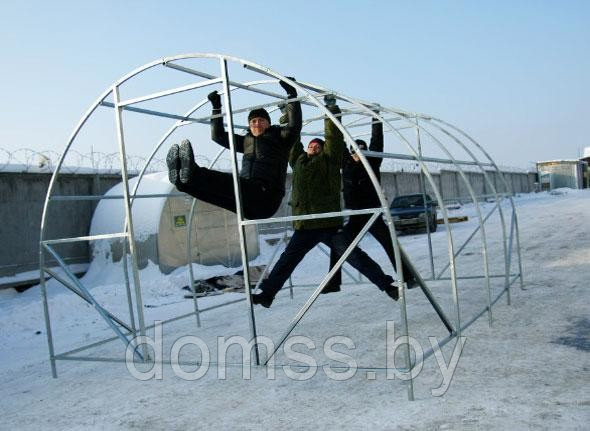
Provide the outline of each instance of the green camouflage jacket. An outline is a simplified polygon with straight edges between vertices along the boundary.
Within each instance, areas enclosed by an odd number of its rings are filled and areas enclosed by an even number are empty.
[[[293,180],[291,202],[293,216],[341,211],[341,176],[340,172],[345,144],[342,132],[338,128],[331,120],[326,118],[324,122],[325,134],[325,144],[322,152],[318,155],[309,157],[305,151],[303,145],[300,141],[295,143],[291,150],[289,162],[293,170]],[[294,229],[312,229],[336,227],[342,226],[342,217],[294,221]],[[339,114],[340,110],[337,105],[329,108],[333,114]]]

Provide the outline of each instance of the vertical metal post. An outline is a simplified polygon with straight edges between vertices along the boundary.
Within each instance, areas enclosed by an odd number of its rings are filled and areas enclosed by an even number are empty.
[[[522,262],[520,242],[519,236],[518,219],[515,208],[513,210],[514,218],[515,232],[516,244],[517,248],[518,260],[520,280],[520,289],[524,289],[523,271],[522,266]],[[510,301],[510,297],[510,293],[508,290],[508,300]],[[508,304],[511,305],[509,301]]]
[[[249,309],[249,322],[252,339],[255,341],[254,350],[256,365],[260,365],[259,349],[258,348],[255,318],[251,296],[249,265],[246,246],[245,226],[243,224],[243,216],[242,199],[239,181],[238,165],[234,139],[234,129],[231,102],[229,83],[227,67],[227,60],[224,58],[220,58],[220,63],[223,87],[224,91],[225,113],[228,130],[229,144],[232,157],[232,171],[234,186],[234,191],[236,202],[236,211],[239,230],[239,234],[246,298]]]
[[[434,261],[431,235],[429,223],[426,199],[426,188],[424,176],[421,168],[420,171],[420,186],[423,200],[425,220],[426,220],[426,226],[428,242],[430,260],[431,272],[431,278],[434,279],[435,275]],[[415,117],[416,129],[416,135],[418,151],[418,155],[421,160],[422,157],[422,152],[420,134],[420,130],[417,116]],[[436,209],[435,212],[435,220],[436,218]]]
[[[198,301],[196,292],[195,281],[192,258],[192,224],[194,216],[196,205],[197,199],[194,197],[191,206],[187,223],[187,261],[189,277],[189,284],[191,291],[193,295],[193,302],[197,325],[199,329],[201,326],[200,313],[198,305]]]
[[[198,299],[196,293],[194,271],[192,266],[193,262],[192,253],[192,234],[191,234],[197,199],[193,199],[187,222],[187,260],[189,279],[189,284],[193,297],[193,301],[195,316],[196,317],[197,327],[201,328],[200,312],[198,304]],[[225,150],[225,147],[218,151],[218,152],[207,168],[211,169],[218,160]],[[196,106],[202,106],[202,103]]]
[[[515,226],[514,221],[515,212],[512,212],[510,227],[510,232],[508,246],[508,265],[507,269],[508,273],[510,273],[512,257],[514,230]],[[506,288],[507,296],[507,305],[511,305],[510,282]]]
[[[123,238],[123,260],[122,258],[125,285],[126,293],[128,304],[128,308],[130,317],[130,321],[133,334],[136,336],[137,334],[135,322],[135,317],[133,311],[133,304],[131,292],[129,279],[127,259],[126,260],[128,243],[127,238]]]
[[[57,378],[57,373],[55,357],[53,340],[50,320],[48,302],[46,288],[45,274],[43,270],[45,267],[45,260],[43,247],[40,242],[39,252],[40,270],[40,279],[42,298],[43,302],[44,318],[45,322],[47,339],[49,351],[49,356],[52,375],[53,378]]]
[[[132,269],[136,300],[136,305],[141,336],[145,336],[146,332],[143,309],[144,306],[142,296],[137,261],[137,251],[134,236],[134,231],[129,190],[128,176],[122,117],[123,107],[119,106],[120,98],[119,89],[116,84],[112,89],[115,108],[115,116],[117,136],[121,161],[121,172],[123,184],[124,200],[126,219],[127,233],[132,263]],[[145,344],[142,344],[142,351],[144,360],[149,360],[149,353]],[[126,253],[122,258],[127,259]]]
[[[232,265],[231,258],[231,254],[230,243],[228,239],[227,241],[228,235],[228,231],[227,214],[223,213],[224,225],[224,229],[226,233],[226,265],[227,267],[231,267]]]

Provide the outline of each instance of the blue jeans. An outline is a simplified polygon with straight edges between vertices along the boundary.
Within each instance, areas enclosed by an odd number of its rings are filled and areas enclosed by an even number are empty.
[[[323,229],[296,230],[267,279],[262,282],[260,287],[264,294],[275,296],[300,262],[308,252],[321,242],[329,247],[336,261],[344,252],[351,243],[350,237],[344,234],[341,229],[335,228],[321,228]],[[383,272],[378,264],[359,248],[355,247],[348,257],[346,261],[359,271],[382,291],[392,284],[393,278]]]

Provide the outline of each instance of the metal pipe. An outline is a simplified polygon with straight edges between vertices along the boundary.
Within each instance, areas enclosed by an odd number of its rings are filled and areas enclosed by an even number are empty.
[[[429,256],[430,259],[431,275],[433,279],[435,277],[435,273],[433,251],[429,220],[428,217],[428,212],[426,196],[426,186],[422,170],[420,170],[420,186],[422,195],[424,210],[425,222],[428,242]],[[415,127],[418,152],[419,157],[422,158],[422,149],[420,137],[420,128],[418,123],[418,119],[416,116],[415,119],[416,127]],[[432,208],[435,214],[435,223],[436,221],[436,209]]]
[[[193,294],[193,300],[197,326],[199,328],[201,327],[201,323],[196,290],[195,284],[195,280],[193,268],[192,249],[192,223],[195,211],[197,199],[193,198],[190,209],[189,214],[189,219],[187,225],[187,260],[189,279],[189,284],[191,291]]]
[[[459,256],[462,251],[480,229],[479,223],[472,232],[455,253],[455,258]],[[498,202],[488,213],[483,220],[484,224],[499,206],[501,204]],[[434,279],[441,279],[442,274],[448,269],[450,264],[448,262],[443,269],[439,273]]]
[[[486,276],[486,283],[488,298],[489,313],[488,314],[490,328],[492,323],[492,321],[491,287],[489,277],[489,265],[487,241],[487,237],[479,203],[468,179],[460,165],[456,163],[454,157],[446,147],[432,134],[428,130],[423,129],[437,145],[455,165],[473,202],[479,222],[481,233],[482,250],[483,256],[484,273]]]
[[[506,288],[507,286],[510,271],[508,257],[505,220],[500,201],[500,197],[498,194],[494,185],[488,176],[484,167],[480,162],[472,151],[458,138],[447,130],[435,123],[429,122],[434,126],[452,139],[467,152],[472,159],[477,162],[486,182],[491,189],[498,206],[502,231],[502,241],[505,264],[505,271],[506,275],[505,282]],[[491,304],[491,291],[488,283],[488,302]],[[510,292],[507,293],[508,302],[510,303]],[[491,314],[491,306],[490,307],[490,316]]]
[[[343,253],[333,267],[323,279],[319,285],[314,291],[312,295],[306,302],[291,321],[286,331],[284,332],[275,348],[268,356],[265,362],[265,366],[271,358],[275,355],[278,350],[283,344],[294,329],[318,297],[323,289],[333,276],[335,274],[375,221],[379,214],[375,212],[363,227],[359,233]]]
[[[126,257],[122,259],[123,265],[124,279],[125,285],[125,289],[128,305],[128,309],[130,317],[131,327],[132,325],[133,334],[137,334],[137,329],[135,323],[135,318],[133,310],[133,303],[131,290],[129,276],[127,260],[126,258],[127,254],[128,244],[126,240],[124,240],[124,249],[123,256]]]
[[[126,197],[123,195],[100,195],[102,196],[94,195],[73,195],[69,196],[54,196],[49,199],[52,201],[85,201],[104,200],[123,199]],[[163,193],[159,194],[150,194],[134,195],[132,199],[157,198],[182,197],[186,195],[183,193]]]
[[[186,123],[205,123],[206,121],[193,118],[189,116],[186,116],[148,109],[135,107],[131,106],[125,106],[121,108],[126,111],[138,113],[165,118],[175,119],[181,122]],[[111,108],[115,108],[114,104],[110,102],[102,101],[100,104],[100,106]]]
[[[123,238],[128,235],[125,233],[114,233],[112,234],[105,234],[85,236],[76,237],[59,239],[41,241],[42,244],[52,245],[83,241],[89,241],[106,239],[119,238]]]
[[[45,264],[44,254],[42,246],[40,242],[39,256],[40,266],[40,279],[42,302],[43,302],[44,318],[46,329],[46,333],[48,345],[50,365],[52,376],[53,378],[57,378],[57,372],[51,325],[49,311],[45,276],[43,272]],[[43,230],[40,237],[43,238]]]
[[[466,279],[464,280],[473,279],[480,279],[485,278],[485,274],[480,276],[458,276],[457,279]],[[443,281],[450,280],[450,278],[448,277],[443,277],[433,280],[430,279],[426,281],[435,281],[433,282],[439,281]],[[505,274],[496,274],[494,275],[489,275],[489,278],[505,278]],[[517,275],[519,274],[509,274],[510,276]]]
[[[117,107],[115,110],[115,118],[117,137],[119,147],[124,196],[125,220],[128,241],[132,264],[132,270],[135,293],[136,305],[139,324],[139,331],[141,336],[145,336],[145,325],[143,309],[143,303],[137,260],[137,252],[134,234],[133,220],[129,190],[126,153],[125,149],[122,119],[122,108],[118,107],[119,102],[119,86],[114,86],[112,91],[115,104]],[[149,353],[145,344],[142,344],[142,357],[149,360]],[[123,258],[127,258],[126,254]]]
[[[441,307],[436,300],[434,296],[427,286],[424,279],[422,279],[419,273],[413,265],[407,255],[403,249],[400,244],[400,253],[402,257],[405,261],[411,272],[414,276],[424,294],[431,304],[444,325],[450,333],[454,331],[453,326]]]
[[[123,342],[126,346],[131,343],[115,324],[113,322],[104,309],[96,301],[92,295],[69,269],[58,253],[54,251],[50,245],[45,244],[44,246],[47,251],[51,254],[61,267],[64,272],[70,279],[86,297],[105,321]],[[145,356],[136,351],[135,353],[143,360]]]
[[[45,268],[45,272],[47,273],[65,287],[74,293],[88,303],[88,304],[93,305],[92,301],[85,296],[83,292],[81,292],[69,283],[58,274],[54,271],[48,268]],[[127,330],[127,331],[134,332],[132,328],[123,321],[99,305],[105,313],[112,320]]]
[[[362,153],[370,157],[379,157],[378,153],[382,155],[380,157],[386,158],[417,161],[419,157],[415,155],[410,155],[395,153],[383,153],[364,150],[363,149]],[[477,166],[477,163],[472,161],[467,161],[457,160],[455,164],[451,160],[431,157],[423,157],[420,159],[424,162],[433,162],[443,164],[463,165],[472,166]],[[493,166],[490,164],[485,164],[485,163],[481,166]],[[396,131],[398,129],[393,129]]]
[[[249,225],[272,224],[270,223],[288,222],[300,220],[307,220],[328,218],[343,217],[361,214],[372,214],[376,212],[381,212],[382,208],[370,208],[372,209],[352,210],[345,210],[338,212],[319,213],[296,216],[289,216],[261,219],[244,220],[240,223],[245,226]]]
[[[155,99],[180,93],[220,83],[221,80],[218,78],[183,86],[150,94],[144,96],[116,102],[118,106],[121,107],[132,105],[138,103]]]
[[[453,129],[466,138],[483,153],[495,170],[498,176],[503,183],[508,194],[509,201],[511,205],[513,213],[516,213],[516,206],[514,202],[512,188],[506,181],[503,174],[485,149],[480,145],[470,136],[467,133],[455,126],[437,118],[432,119],[443,124]],[[523,280],[522,261],[520,249],[519,232],[517,225],[516,234],[518,257],[521,287],[523,289]],[[509,290],[506,296],[510,296]]]
[[[318,244],[317,247],[323,254],[329,257],[330,255],[328,251],[321,245],[323,244]],[[341,270],[347,274],[351,279],[355,280],[355,278],[351,273],[351,272],[347,270],[343,265],[341,269]]]
[[[57,370],[54,355],[54,347],[50,316],[44,272],[45,259],[44,258],[44,248],[43,241],[45,240],[47,219],[49,203],[49,198],[53,192],[59,172],[64,162],[67,153],[81,129],[89,118],[99,105],[100,102],[110,94],[111,89],[109,88],[93,103],[80,120],[72,132],[58,161],[50,181],[42,212],[40,229],[39,258],[40,265],[39,269],[40,275],[41,293],[43,304],[44,316],[52,377],[57,379]]]
[[[233,124],[233,118],[229,85],[229,80],[227,66],[227,60],[221,57],[220,64],[223,85],[226,110],[226,119],[228,126],[228,134],[229,146],[232,158],[232,173],[236,206],[236,212],[239,229],[239,236],[245,288],[249,310],[249,320],[252,339],[255,340],[254,351],[256,364],[260,364],[255,318],[251,296],[251,291],[249,269],[249,264],[246,246],[246,238],[245,227],[242,221],[244,217],[242,205],[242,198],[239,181],[238,165]]]

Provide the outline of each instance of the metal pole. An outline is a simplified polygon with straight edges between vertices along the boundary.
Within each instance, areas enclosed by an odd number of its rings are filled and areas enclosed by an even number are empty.
[[[132,269],[136,300],[136,304],[138,316],[140,333],[142,337],[146,335],[143,307],[144,307],[141,290],[137,261],[137,251],[134,237],[133,218],[132,219],[131,204],[129,194],[129,189],[126,154],[124,140],[124,134],[122,120],[122,107],[118,106],[120,97],[119,94],[119,89],[117,85],[112,88],[113,98],[116,106],[115,117],[117,136],[121,161],[121,170],[123,185],[123,189],[125,198],[124,202],[126,217],[126,223],[129,246],[132,262]],[[142,344],[142,350],[144,359],[149,361],[149,353],[145,344]],[[126,253],[122,258],[127,259]]]
[[[44,274],[45,263],[43,242],[45,239],[48,210],[51,195],[54,189],[58,175],[63,164],[67,153],[81,129],[86,122],[99,105],[101,101],[109,95],[112,90],[108,89],[91,105],[74,129],[61,155],[50,180],[47,193],[43,207],[40,230],[39,257],[39,262],[41,293],[43,303],[44,317],[46,329],[50,363],[52,375],[53,378],[57,378],[57,373],[54,352],[54,347],[47,295],[47,289]]]
[[[434,261],[431,235],[428,217],[428,211],[426,199],[426,187],[424,177],[422,170],[420,170],[420,184],[423,201],[425,218],[430,260],[431,272],[431,277],[434,278],[435,274]],[[418,153],[419,157],[422,158],[422,150],[420,136],[420,128],[418,123],[418,119],[419,118],[415,117],[416,129],[416,137],[417,141]],[[432,208],[435,213],[435,223],[436,221],[436,209]]]
[[[47,273],[65,287],[91,305],[93,305],[91,301],[86,297],[84,293],[79,291],[79,290],[69,283],[58,274],[49,268],[45,268],[45,272]],[[135,330],[128,325],[123,321],[105,309],[101,306],[107,316],[121,326],[131,333],[135,333]]]
[[[436,118],[435,120],[455,130],[466,138],[483,153],[495,170],[498,176],[503,183],[511,205],[513,213],[516,213],[516,206],[513,199],[513,195],[511,186],[507,182],[503,174],[496,164],[484,148],[480,145],[470,136],[465,132],[457,127],[444,121]],[[516,236],[518,256],[521,289],[524,289],[523,282],[524,277],[522,269],[522,262],[519,235],[518,224],[516,224]],[[508,288],[510,288],[509,284]]]
[[[62,268],[63,271],[85,296],[90,302],[105,321],[123,342],[126,346],[131,343],[114,323],[107,313],[102,307],[94,298],[85,287],[69,269],[66,264],[50,245],[45,244],[45,248],[56,260]],[[146,357],[136,351],[135,352],[142,360]]]
[[[192,248],[192,228],[197,199],[193,198],[187,224],[187,261],[189,277],[189,285],[193,294],[193,302],[197,326],[199,329],[201,326],[200,313],[198,303],[198,299],[196,293],[195,280],[193,267]],[[216,155],[210,164],[208,168],[211,169],[225,150],[223,147]]]
[[[434,126],[450,137],[467,152],[470,156],[478,165],[483,175],[485,180],[488,184],[496,201],[499,212],[502,230],[502,242],[504,255],[505,271],[505,288],[509,288],[509,275],[510,271],[509,264],[507,243],[506,226],[505,219],[501,204],[501,198],[498,194],[495,186],[489,177],[482,163],[477,158],[473,152],[459,139],[453,134],[444,128],[435,123],[430,120],[430,124]],[[510,292],[508,291],[507,295],[508,303],[510,303]],[[491,292],[490,297],[491,299]]]
[[[126,257],[127,255],[127,251],[128,243],[125,237],[122,242],[123,242],[123,267],[125,286],[129,312],[131,325],[133,334],[137,333],[136,329],[134,312],[133,311],[133,304],[128,271],[128,265]]]
[[[189,283],[191,291],[193,295],[193,303],[194,307],[197,326],[199,328],[201,327],[201,323],[197,297],[195,284],[195,280],[193,268],[192,249],[192,224],[193,218],[195,211],[197,199],[193,198],[189,214],[187,225],[187,261],[189,277]]]
[[[473,202],[477,215],[481,231],[482,248],[485,278],[486,282],[489,311],[488,315],[490,328],[492,324],[492,308],[491,287],[489,275],[489,268],[487,238],[480,207],[474,191],[468,179],[460,165],[455,163],[455,159],[447,148],[433,135],[428,130],[423,129],[455,165]],[[456,176],[457,183],[458,185],[458,179]]]
[[[400,253],[405,260],[408,266],[413,274],[415,278],[418,282],[422,291],[433,307],[435,311],[449,332],[453,332],[454,330],[449,318],[447,317],[442,308],[438,303],[422,278],[411,262],[404,250],[400,244]]]
[[[251,293],[249,267],[246,245],[245,227],[242,223],[243,217],[242,199],[239,181],[237,154],[236,153],[234,138],[234,132],[228,74],[227,67],[227,60],[220,56],[220,64],[224,93],[225,111],[228,128],[229,145],[232,157],[232,171],[234,186],[234,191],[236,202],[236,211],[239,230],[239,235],[246,297],[249,308],[249,322],[252,339],[255,340],[254,350],[256,366],[260,364],[259,350],[258,348],[255,318],[253,307],[251,300]]]
[[[273,357],[286,340],[291,333],[313,304],[325,286],[341,266],[369,229],[380,214],[377,212],[372,215],[363,228],[347,248],[333,267],[324,278],[319,285],[314,291],[312,295],[306,302],[291,321],[287,329],[280,338],[273,351],[267,358],[265,364]]]
[[[479,223],[476,227],[464,242],[455,253],[455,258],[459,256],[462,251],[480,229]],[[495,211],[499,207],[499,202],[488,213],[483,220],[484,224]],[[434,279],[439,280],[444,273],[448,269],[450,264],[448,262],[445,266]]]
[[[48,346],[50,363],[52,375],[53,378],[57,378],[57,373],[53,340],[48,303],[46,283],[44,271],[45,267],[45,258],[42,243],[40,243],[39,249],[40,271],[40,277],[41,291],[43,304],[44,316]]]
[[[360,282],[360,276],[362,276],[362,274],[357,269],[357,271],[359,275],[359,279],[355,279],[355,277],[350,273],[352,272],[348,271],[344,266],[340,269],[344,272],[352,279],[358,282]],[[329,257],[330,255],[328,251],[320,244],[318,244],[317,248],[325,255]]]
[[[359,158],[368,175],[380,201],[382,213],[390,233],[392,244],[393,244],[396,267],[402,269],[401,253],[389,207],[377,178],[364,154],[359,152]],[[403,335],[408,340],[409,334],[407,314],[407,306],[405,298],[405,285],[403,271],[398,271],[398,286],[400,289],[400,309],[403,331]],[[338,97],[351,103],[356,105],[370,117],[372,121],[379,121],[387,125],[392,130],[396,131],[391,124],[387,123],[381,113],[377,113],[359,102],[343,96],[338,95]],[[341,131],[346,141],[358,152],[359,150],[357,143],[339,121],[337,121],[330,111],[318,103],[319,107],[324,110],[326,115],[332,120]],[[411,366],[411,358],[409,341],[407,341],[405,351],[406,366],[409,370]],[[409,400],[414,400],[413,379],[411,378],[407,381],[408,396]],[[317,102],[315,98],[311,98]],[[423,163],[419,161],[423,167]]]

